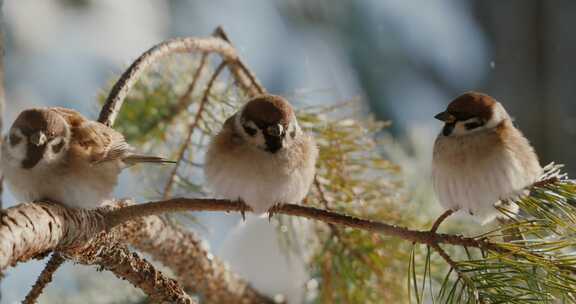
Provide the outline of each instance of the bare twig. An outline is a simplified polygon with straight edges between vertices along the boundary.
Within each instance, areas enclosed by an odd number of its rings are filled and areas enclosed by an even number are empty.
[[[430,231],[432,232],[436,232],[440,225],[443,221],[454,213],[454,211],[450,209],[449,209],[439,216],[434,223]]]
[[[51,282],[54,274],[59,267],[65,262],[65,258],[61,255],[55,251],[47,263],[45,267],[37,279],[34,285],[30,291],[27,295],[22,303],[25,304],[32,304],[36,303],[38,298],[41,294],[46,286]]]
[[[176,178],[176,174],[184,156],[187,149],[191,141],[194,130],[196,129],[204,111],[205,106],[209,99],[209,95],[215,81],[225,66],[225,62],[222,62],[216,69],[213,74],[209,81],[205,90],[194,118],[188,129],[186,136],[182,144],[179,149],[176,163],[173,168],[168,178],[164,191],[163,197],[165,199],[171,196],[171,192]]]
[[[458,265],[438,244],[432,244],[431,247],[433,249],[440,255],[453,270],[457,273],[458,277],[464,280],[468,279],[466,277],[461,271],[458,267]]]
[[[197,67],[195,67],[194,72],[191,83],[187,87],[185,91],[178,99],[177,103],[169,106],[167,113],[157,118],[157,122],[153,124],[155,126],[159,123],[169,124],[180,114],[186,111],[193,100],[192,95],[195,88],[206,65],[208,57],[208,53],[203,53],[200,59]]]
[[[113,124],[127,94],[147,67],[160,58],[174,53],[189,52],[216,53],[228,62],[235,62],[238,58],[236,51],[230,44],[219,38],[212,37],[208,38],[178,38],[169,40],[161,43],[153,47],[140,56],[122,75],[113,87],[99,115],[98,121],[109,126]]]
[[[253,97],[260,94],[265,94],[266,92],[265,88],[259,82],[254,74],[248,68],[238,56],[235,60],[230,60],[226,59],[230,70],[236,81],[240,86],[248,95],[249,97]],[[220,38],[224,40],[232,45],[232,44],[228,36],[224,30],[222,26],[218,26],[215,30],[213,35]]]

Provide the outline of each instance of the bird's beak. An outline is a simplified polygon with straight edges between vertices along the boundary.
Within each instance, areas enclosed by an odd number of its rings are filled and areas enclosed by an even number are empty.
[[[41,131],[37,131],[39,132],[33,133],[30,137],[30,142],[35,145],[37,146],[41,146],[46,143],[46,135]]]
[[[267,151],[272,152],[270,153],[275,153],[281,149],[282,149],[284,145],[283,141],[285,133],[284,128],[281,124],[276,124],[278,125],[273,125],[268,127],[265,132],[268,133],[265,135],[266,141]]]
[[[456,117],[453,115],[445,111],[445,112],[438,113],[438,114],[433,117],[435,118],[446,123],[453,123],[456,121]]]
[[[283,133],[283,126],[280,124],[276,124],[278,125],[273,125],[268,127],[267,130],[266,130],[269,135],[277,137],[281,137]]]

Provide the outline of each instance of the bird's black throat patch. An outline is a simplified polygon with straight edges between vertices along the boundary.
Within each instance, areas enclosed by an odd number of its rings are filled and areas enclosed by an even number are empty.
[[[283,146],[282,141],[283,138],[279,136],[272,136],[265,133],[264,132],[264,136],[266,145],[266,149],[268,152],[275,153],[279,151],[282,147]]]
[[[44,154],[46,147],[46,145],[37,146],[33,144],[28,144],[27,147],[26,153],[26,157],[22,162],[22,167],[25,169],[30,169],[34,167],[42,158]]]
[[[451,135],[455,127],[456,123],[455,122],[453,123],[446,123],[443,128],[442,133],[444,136],[448,136]]]

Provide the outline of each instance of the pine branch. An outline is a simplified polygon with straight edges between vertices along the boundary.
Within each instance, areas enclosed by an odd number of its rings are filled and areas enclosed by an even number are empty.
[[[229,65],[228,65],[236,81],[245,92],[251,97],[262,94],[266,94],[266,90],[260,83],[254,74],[243,62],[243,61],[238,58],[235,60],[226,59]],[[215,30],[213,36],[219,37],[232,45],[231,41],[222,26],[218,26]]]
[[[192,232],[177,226],[158,216],[148,216],[125,224],[127,231],[133,231],[125,234],[125,239],[137,249],[150,255],[173,271],[184,288],[193,293],[200,293],[206,303],[273,303],[273,301],[259,293],[227,268],[224,263],[210,253],[201,244],[201,240]]]
[[[185,138],[178,151],[178,155],[176,163],[173,167],[171,172],[169,175],[167,183],[166,183],[163,196],[165,199],[171,196],[171,192],[175,181],[178,170],[188,148],[191,142],[192,136],[194,132],[197,128],[200,120],[204,111],[205,105],[207,104],[211,90],[216,80],[222,71],[225,66],[225,62],[222,62],[216,69],[211,76],[207,85],[205,89],[197,111],[194,118],[192,122],[189,126]]]
[[[126,246],[108,239],[104,243],[96,242],[84,247],[80,250],[67,250],[65,254],[70,255],[70,251],[73,252],[72,257],[75,261],[89,265],[98,265],[103,269],[110,271],[115,274],[118,278],[127,280],[136,287],[144,291],[150,298],[153,303],[172,303],[185,304],[198,303],[187,295],[177,281],[168,278],[154,267],[153,265],[137,254],[131,252]]]
[[[65,262],[65,258],[59,253],[55,252],[47,263],[47,264],[40,274],[32,288],[25,298],[22,304],[34,304],[42,293],[44,289],[52,280],[54,274],[59,267]]]
[[[219,55],[228,62],[235,62],[239,60],[235,49],[225,41],[219,38],[177,38],[165,41],[156,45],[144,53],[136,60],[132,64],[122,75],[113,87],[99,115],[98,121],[108,126],[112,126],[124,101],[130,90],[145,70],[149,66],[162,57],[175,53],[191,52],[208,53],[215,53]]]
[[[62,247],[66,248],[81,245],[94,237],[101,231],[107,231],[126,222],[146,216],[182,211],[207,211],[236,212],[249,211],[245,204],[226,200],[177,198],[163,201],[152,202],[129,206],[109,211],[105,209],[92,210],[74,209],[68,209],[59,205],[42,203],[25,203],[3,210],[0,226],[0,239],[4,240],[0,245],[0,269],[28,259],[42,253]],[[485,240],[457,235],[435,233],[428,231],[419,231],[376,221],[368,220],[305,206],[287,204],[279,207],[277,213],[308,218],[324,222],[400,238],[409,241],[428,245],[439,244],[446,244],[484,249],[501,252],[506,250],[498,244],[489,242]]]
[[[505,250],[496,244],[485,240],[448,234],[441,234],[429,231],[419,231],[381,222],[369,220],[311,207],[289,204],[283,204],[274,213],[301,217],[321,221],[329,224],[333,224],[401,238],[408,241],[429,245],[438,244],[446,244],[478,248],[487,250],[500,251]],[[208,199],[176,198],[167,200],[145,203],[114,210],[105,216],[106,225],[109,229],[128,221],[141,217],[169,212],[198,211],[244,212],[251,211],[246,205],[240,202],[226,200]]]
[[[106,245],[113,241],[118,245],[118,234],[126,237],[133,235],[136,245],[156,253],[157,258],[174,270],[192,290],[201,292],[208,297],[218,297],[216,290],[227,289],[233,294],[235,288],[229,286],[240,282],[236,296],[246,296],[257,303],[257,293],[250,295],[244,293],[246,285],[242,281],[221,281],[222,275],[218,274],[221,264],[208,263],[201,266],[202,271],[206,271],[204,280],[198,266],[203,261],[197,257],[204,255],[204,260],[209,259],[206,252],[198,252],[199,244],[196,238],[177,228],[169,226],[154,216],[165,212],[188,211],[205,211],[236,212],[249,211],[245,204],[223,200],[178,198],[169,200],[153,202],[113,209],[86,210],[78,209],[68,209],[58,205],[42,203],[31,203],[23,204],[4,210],[0,222],[0,269],[51,250],[57,250],[78,260],[89,259],[83,263],[102,265],[111,261],[103,257],[101,260],[88,258],[113,246]],[[442,234],[429,231],[419,231],[381,222],[363,219],[320,209],[288,204],[278,208],[277,213],[308,218],[339,226],[354,228],[374,233],[395,237],[412,242],[430,246],[437,251],[441,243],[466,248],[476,248],[489,254],[487,258],[476,261],[470,260],[464,264],[452,262],[441,249],[440,254],[453,267],[457,266],[459,270],[471,272],[461,267],[487,267],[482,265],[498,261],[512,265],[507,267],[530,267],[534,266],[543,267],[563,280],[567,280],[572,273],[571,258],[559,256],[555,259],[543,246],[557,246],[556,241],[546,245],[545,240],[539,245],[508,244],[493,242],[483,237],[466,237],[458,235]],[[574,185],[572,181],[565,180],[552,184],[547,183],[541,188],[535,189],[537,195],[551,195],[551,190],[566,191],[567,198],[574,194]],[[541,211],[557,205],[561,208],[575,208],[568,205],[564,206],[558,195],[548,203],[537,207]],[[136,223],[143,220],[150,220],[160,227],[148,232],[139,224],[120,225],[132,221]],[[188,264],[182,259],[190,254],[197,259]],[[224,282],[218,288],[206,286],[215,282]],[[170,248],[164,257],[158,250]],[[120,278],[130,274],[120,272]],[[99,238],[111,239],[103,243]],[[215,304],[221,298],[212,298]],[[151,287],[138,286],[144,290]],[[198,272],[190,274],[192,268]],[[556,281],[550,281],[545,284],[552,284]],[[100,233],[107,230],[112,233]],[[106,267],[113,271],[115,267]],[[155,239],[161,242],[154,244]],[[188,284],[196,284],[197,288]],[[144,233],[137,237],[138,233]]]

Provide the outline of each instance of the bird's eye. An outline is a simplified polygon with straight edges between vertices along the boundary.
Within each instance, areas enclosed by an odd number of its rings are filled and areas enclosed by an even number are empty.
[[[470,123],[465,123],[465,125],[464,125],[467,130],[470,130],[475,129],[482,126],[483,124],[479,122],[468,122]]]
[[[251,127],[244,125],[243,127],[245,132],[249,135],[251,136],[255,136],[257,132],[257,130]]]
[[[9,138],[10,144],[10,145],[14,146],[20,143],[22,139],[20,136],[14,134],[10,134]]]
[[[64,145],[64,141],[63,140],[59,140],[61,141],[57,144],[53,146],[52,145],[52,149],[55,154],[59,153],[62,149]]]

